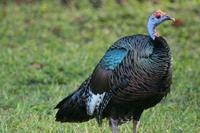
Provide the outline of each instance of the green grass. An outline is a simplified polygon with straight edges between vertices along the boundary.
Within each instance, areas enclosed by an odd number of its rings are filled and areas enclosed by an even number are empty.
[[[81,132],[85,133],[89,133],[93,132],[98,133],[102,132],[104,133],[111,132],[106,120],[99,129],[94,119],[85,123],[73,124],[69,123],[61,124],[54,121],[54,117],[56,112],[53,108],[60,100],[77,88],[92,71],[108,47],[120,37],[139,33],[146,34],[146,20],[148,15],[153,11],[157,9],[162,9],[171,15],[184,21],[184,25],[179,27],[174,27],[168,21],[158,28],[159,33],[166,38],[170,46],[173,53],[173,83],[170,94],[159,105],[144,112],[141,119],[140,132],[157,133],[165,132],[168,133],[196,133],[200,132],[200,61],[200,24],[200,1],[183,1],[179,3],[170,3],[165,0],[158,4],[153,4],[149,2],[140,3],[135,1],[130,0],[128,5],[120,6],[112,1],[104,2],[104,6],[98,10],[91,8],[87,1],[79,3],[79,9],[75,8],[75,3],[70,7],[61,6],[59,2],[47,1],[36,2],[31,4],[16,4],[10,1],[6,7],[0,4],[0,103],[0,132],[5,133],[11,133],[15,132],[24,133],[31,132],[35,133],[42,132],[52,133],[57,132],[77,133]],[[131,122],[120,126],[119,131],[126,133],[131,132],[132,126]]]

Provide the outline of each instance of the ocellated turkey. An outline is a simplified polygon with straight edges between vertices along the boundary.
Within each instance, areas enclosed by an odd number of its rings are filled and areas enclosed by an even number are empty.
[[[169,93],[172,77],[171,53],[169,46],[164,38],[158,35],[156,31],[156,26],[167,20],[175,20],[162,11],[159,10],[154,12],[149,16],[147,25],[148,35],[144,35],[140,34],[124,37],[115,42],[107,51],[96,67],[91,75],[80,85],[79,89],[74,92],[60,102],[56,107],[58,111],[56,115],[56,121],[65,122],[82,122],[87,121],[95,117],[99,125],[104,118],[108,118],[113,131],[111,132],[116,133],[118,125],[128,121],[133,120],[134,127],[133,132],[137,132],[137,125],[141,115],[144,110],[154,106],[158,103]]]

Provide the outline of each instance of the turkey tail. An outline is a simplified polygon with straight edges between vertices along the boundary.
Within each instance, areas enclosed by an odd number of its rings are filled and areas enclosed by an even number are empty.
[[[82,122],[87,121],[93,117],[91,115],[90,117],[87,113],[86,109],[86,105],[85,101],[87,96],[86,95],[87,93],[85,92],[87,89],[85,85],[87,84],[83,83],[78,90],[73,93],[59,102],[55,108],[56,109],[58,109],[58,111],[55,117],[56,117],[56,121],[65,122]],[[84,81],[87,82],[87,81],[88,80]]]

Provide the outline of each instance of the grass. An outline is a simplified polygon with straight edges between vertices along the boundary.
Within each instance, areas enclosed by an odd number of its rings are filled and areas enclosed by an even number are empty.
[[[158,4],[153,4],[150,2],[145,2],[129,1],[129,5],[121,6],[112,1],[104,1],[104,6],[99,9],[93,9],[87,1],[78,3],[80,8],[75,8],[75,3],[70,7],[61,6],[59,2],[47,1],[44,0],[39,2],[35,2],[31,4],[17,4],[13,2],[8,2],[6,6],[0,5],[0,86],[0,132],[5,133],[19,132],[20,133],[32,133],[45,132],[50,133],[58,132],[77,133],[81,132],[88,133],[93,132],[98,133],[102,132],[104,133],[111,132],[106,120],[99,129],[94,119],[85,123],[69,123],[61,124],[54,121],[54,117],[56,112],[53,108],[60,100],[77,88],[80,84],[92,71],[108,47],[119,38],[123,36],[140,33],[146,34],[146,20],[148,15],[153,11],[157,9],[161,9],[173,16],[182,20],[185,24],[179,27],[175,27],[166,22],[158,28],[160,34],[167,39],[173,54],[173,83],[170,94],[159,105],[144,112],[142,116],[139,132],[158,133],[162,132],[171,133],[198,133],[200,130],[200,77],[200,48],[199,44],[200,40],[200,11],[199,7],[200,3],[198,0],[171,3],[165,0]],[[132,128],[132,123],[121,125],[119,131],[124,133],[131,132]]]

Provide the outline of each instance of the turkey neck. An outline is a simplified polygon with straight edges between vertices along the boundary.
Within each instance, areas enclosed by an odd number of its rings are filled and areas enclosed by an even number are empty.
[[[147,26],[148,33],[153,40],[155,40],[155,39],[158,35],[157,31],[156,30],[156,25],[154,24],[150,21],[148,21]]]

